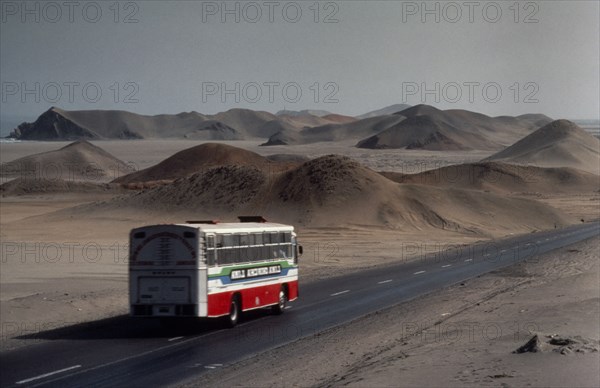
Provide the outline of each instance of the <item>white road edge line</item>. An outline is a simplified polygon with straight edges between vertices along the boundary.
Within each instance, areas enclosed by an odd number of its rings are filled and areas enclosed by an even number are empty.
[[[178,340],[184,338],[183,336],[178,336],[180,337],[176,337],[168,339],[169,342]]]
[[[414,275],[416,275],[421,274],[427,272],[425,271],[417,271],[419,272],[415,272]]]
[[[51,372],[34,377],[16,382],[17,385],[24,384],[37,380],[41,379],[60,373],[79,368],[82,366],[80,365],[75,365],[70,367],[69,367]]]
[[[350,290],[345,290],[343,291],[331,294],[330,296],[336,296],[350,292]]]
[[[387,279],[389,280],[386,280],[378,282],[378,284],[383,284],[387,283],[392,282],[392,279]]]
[[[467,260],[463,260],[466,262],[472,261],[472,259],[465,259]]]

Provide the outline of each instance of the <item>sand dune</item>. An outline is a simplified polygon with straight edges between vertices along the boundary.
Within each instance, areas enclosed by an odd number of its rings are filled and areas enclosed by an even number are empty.
[[[182,213],[198,217],[219,218],[241,214],[260,214],[269,218],[300,225],[320,226],[359,225],[372,225],[401,230],[418,230],[443,229],[471,235],[485,235],[546,228],[567,224],[569,220],[557,210],[533,200],[504,197],[491,193],[453,188],[440,188],[422,185],[398,184],[346,157],[330,155],[309,161],[291,170],[270,175],[255,166],[232,165],[210,168],[167,185],[146,190],[129,197],[122,197],[103,203],[77,208],[78,212],[95,214],[126,209],[162,214]]]
[[[410,105],[406,104],[395,104],[379,109],[362,114],[356,117],[359,119],[369,118],[378,116],[394,114],[404,110],[411,107]]]
[[[455,127],[443,121],[434,118],[430,116],[414,116],[407,119],[392,127],[387,129],[380,133],[361,141],[357,145],[358,148],[368,148],[372,149],[389,148],[399,148],[433,150],[437,151],[448,150],[486,149],[492,146],[485,138],[477,134],[472,134]]]
[[[302,155],[292,154],[274,154],[272,155],[266,156],[267,159],[273,161],[273,162],[292,163],[296,163],[301,164],[310,160],[311,159],[307,157]]]
[[[441,187],[453,187],[463,189],[490,190],[499,193],[562,193],[591,192],[600,190],[600,183],[596,175],[571,168],[544,168],[529,166],[521,166],[495,162],[485,162],[481,163],[454,165],[445,167],[416,174],[402,174],[390,172],[381,172],[383,176],[400,183],[419,184]]]
[[[173,180],[188,176],[208,169],[215,166],[234,165],[252,166],[265,171],[275,170],[283,168],[278,164],[269,160],[266,158],[250,151],[228,145],[216,143],[205,143],[194,147],[186,149],[177,153],[154,166],[115,179],[112,183],[128,184],[138,182],[164,181]]]
[[[298,131],[299,127],[297,122],[288,121],[279,119],[269,121],[262,125],[260,129],[262,132],[274,134],[280,132],[294,132]]]
[[[102,183],[76,181],[60,179],[46,179],[18,178],[0,185],[0,195],[5,196],[38,195],[41,194],[80,194],[85,193],[96,194],[103,193],[116,195],[125,191],[117,185]]]
[[[407,119],[379,133],[358,142],[357,147],[362,148],[400,148],[433,150],[437,151],[446,150],[466,150],[470,149],[489,150],[497,150],[526,135],[551,119],[542,115],[528,115],[516,117],[503,116],[494,118],[474,112],[463,110],[449,110],[443,111],[428,105],[418,105],[396,113],[407,118]]]
[[[546,125],[507,148],[489,157],[485,161],[503,161],[509,163],[549,167],[570,167],[600,175],[600,140],[586,132],[574,123],[567,120],[556,120]]]
[[[203,140],[237,140],[253,138],[265,139],[274,134],[279,128],[273,129],[264,126],[267,122],[280,119],[276,116],[266,112],[243,109],[233,109],[213,115],[204,115],[197,112],[185,112],[173,115],[165,114],[151,116],[141,115],[125,111],[107,110],[91,110],[67,111],[53,107],[41,115],[34,123],[23,123],[11,133],[12,137],[23,140],[62,140],[85,139],[128,139],[171,138],[187,138]]]
[[[120,208],[124,204],[137,209],[145,209],[151,212],[169,212],[175,210],[190,212],[195,215],[208,215],[220,218],[225,214],[240,208],[252,200],[263,188],[268,176],[265,172],[253,166],[231,165],[224,165],[203,170],[185,178],[179,179],[169,185],[161,186],[138,193],[129,198],[118,198],[109,202],[109,209],[114,205]]]
[[[324,111],[321,113],[327,113],[329,114],[318,115],[306,113],[313,111],[305,111],[307,112],[302,114],[290,114],[292,115],[278,113],[277,117],[281,122],[289,124],[294,128],[298,130],[308,127],[317,127],[332,124],[350,123],[358,120],[353,117],[330,113]],[[268,135],[271,136],[278,132],[275,132]],[[280,129],[284,131],[284,128]]]
[[[227,111],[219,113],[210,117],[215,120],[219,121],[235,129],[240,133],[241,133],[243,138],[267,138],[275,133],[273,128],[265,127],[265,124],[274,120],[278,120],[277,116],[267,112],[261,111],[255,111],[247,109],[231,109]]]
[[[84,140],[80,140],[54,151],[45,152],[21,158],[2,164],[0,172],[1,177],[16,177],[40,179],[91,180],[103,180],[108,178],[113,179],[133,171],[133,167],[118,159],[102,149]]]
[[[285,145],[306,144],[329,141],[337,141],[355,139],[357,140],[380,132],[403,120],[404,116],[392,115],[379,116],[346,123],[334,124],[329,124],[317,127],[305,128],[299,131],[289,130],[283,130],[271,136],[267,142],[263,144],[264,146],[277,145]]]
[[[337,114],[327,114],[329,115],[322,116],[322,118],[334,123],[343,123],[341,124],[347,123],[351,123],[357,121],[358,121],[358,119],[354,117]]]
[[[295,116],[279,115],[278,120],[284,123],[286,123],[292,126],[292,129],[298,130],[302,129],[306,127],[313,127],[320,126],[333,123],[333,122],[322,117],[310,115],[301,115]],[[270,135],[272,136],[278,132],[276,132]]]

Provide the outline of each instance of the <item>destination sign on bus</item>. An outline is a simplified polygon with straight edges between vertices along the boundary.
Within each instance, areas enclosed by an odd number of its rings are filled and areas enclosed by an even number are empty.
[[[249,278],[253,278],[281,273],[281,265],[276,265],[272,266],[267,266],[252,268],[248,268],[231,271],[230,277],[232,280],[236,280]]]

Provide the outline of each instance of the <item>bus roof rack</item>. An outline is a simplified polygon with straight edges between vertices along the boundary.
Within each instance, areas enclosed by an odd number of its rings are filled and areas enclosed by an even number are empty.
[[[238,216],[239,221],[242,223],[249,223],[251,222],[264,223],[268,222],[264,217],[260,216]]]
[[[221,221],[217,220],[195,220],[191,221],[186,221],[187,224],[217,224]]]

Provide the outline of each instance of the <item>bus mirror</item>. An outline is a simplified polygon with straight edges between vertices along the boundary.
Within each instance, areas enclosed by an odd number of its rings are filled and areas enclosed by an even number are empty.
[[[303,253],[303,249],[302,245],[299,245],[298,248],[299,255],[302,255]]]

